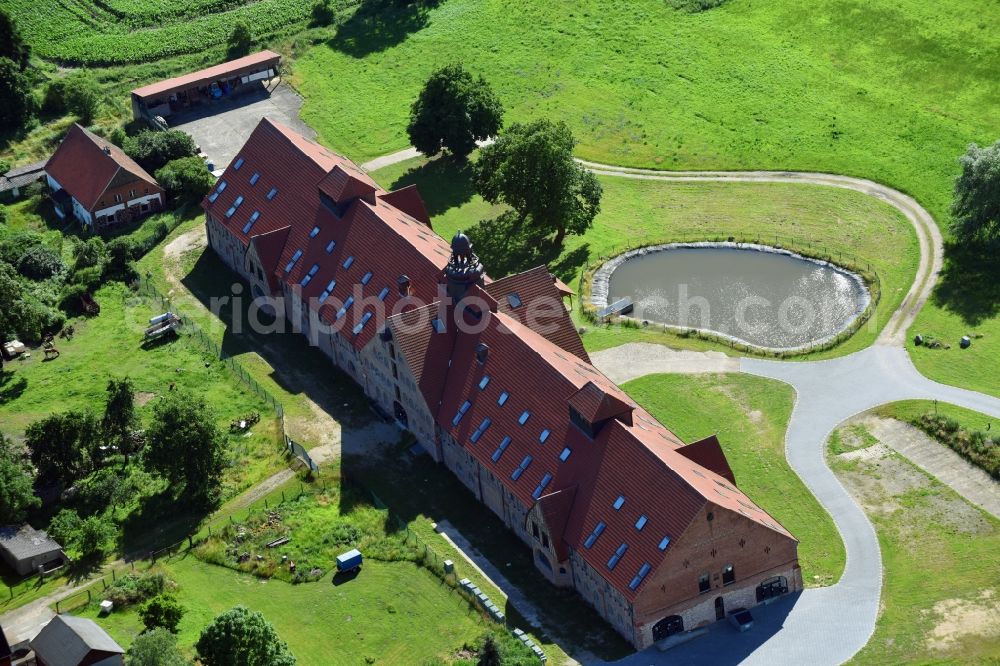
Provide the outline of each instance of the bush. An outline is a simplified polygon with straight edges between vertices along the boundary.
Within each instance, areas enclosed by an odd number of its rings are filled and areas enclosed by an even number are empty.
[[[155,177],[166,190],[177,199],[185,201],[200,201],[213,187],[215,180],[214,176],[209,172],[205,163],[199,157],[184,157],[169,162],[155,173]]]
[[[17,265],[18,271],[24,276],[34,280],[45,280],[63,273],[66,269],[59,255],[53,251],[41,245],[36,245],[31,248],[22,256]]]
[[[249,24],[243,20],[238,20],[234,25],[227,42],[230,57],[239,57],[247,55],[250,51],[252,47],[253,37]]]
[[[134,257],[134,245],[128,237],[118,237],[107,243],[108,259],[105,269],[105,278],[115,279],[130,283],[138,275],[132,262]]]
[[[75,267],[77,269],[101,266],[107,257],[107,248],[105,242],[99,237],[95,236],[81,243],[76,247],[75,254]]]
[[[146,170],[152,173],[158,170],[171,161],[184,157],[193,156],[197,154],[196,146],[192,138],[187,133],[177,130],[158,131],[148,130],[143,130],[133,137],[126,138],[122,149]]]
[[[86,285],[80,284],[69,284],[64,287],[60,299],[59,308],[73,317],[84,313],[81,297],[89,291]]]
[[[82,558],[86,559],[92,557],[103,557],[111,548],[118,533],[117,528],[109,517],[95,515],[87,518],[82,521],[74,544]]]
[[[126,663],[130,666],[189,666],[190,662],[184,658],[178,649],[176,639],[172,633],[165,629],[159,628],[141,634],[134,640],[127,653],[127,659]]]
[[[1000,437],[993,437],[982,431],[964,429],[956,419],[933,413],[925,413],[912,423],[937,440],[951,448],[971,463],[981,468],[995,479],[1000,480]]]
[[[172,595],[161,594],[147,601],[139,610],[139,615],[144,625],[146,632],[158,628],[163,628],[173,633],[177,633],[177,627],[184,614],[185,610]]]
[[[29,230],[23,230],[10,233],[4,236],[0,241],[0,261],[4,262],[12,266],[16,266],[24,255],[33,247],[42,245],[44,241],[43,237],[37,232]]]
[[[79,531],[82,521],[78,514],[73,509],[63,509],[53,517],[48,526],[47,532],[51,537],[65,546],[75,538]]]
[[[7,58],[0,57],[0,100],[4,100],[0,107],[0,128],[13,129],[24,127],[37,111],[37,102],[34,95],[31,82],[27,76],[16,63]]]
[[[78,117],[81,123],[86,125],[92,122],[97,112],[101,100],[99,84],[93,74],[86,70],[81,70],[66,77],[63,89],[66,110]]]
[[[145,601],[172,590],[175,586],[162,572],[147,572],[142,574],[128,573],[116,579],[105,591],[104,598],[113,602],[116,608],[124,607]]]

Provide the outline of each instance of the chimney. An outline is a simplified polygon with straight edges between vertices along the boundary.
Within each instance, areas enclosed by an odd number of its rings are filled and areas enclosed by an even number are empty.
[[[103,152],[107,155],[110,156],[111,154],[111,150],[110,146],[105,145],[103,148]]]
[[[489,347],[484,343],[478,343],[476,350],[476,357],[477,361],[481,364],[485,364],[489,354]]]

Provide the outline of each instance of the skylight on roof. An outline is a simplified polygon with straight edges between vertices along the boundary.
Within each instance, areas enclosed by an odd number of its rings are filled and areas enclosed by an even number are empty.
[[[471,406],[471,402],[466,399],[460,407],[458,411],[452,421],[452,426],[457,426]]]
[[[608,561],[607,566],[608,570],[613,570],[622,557],[628,549],[627,543],[622,543]]]
[[[518,420],[519,424],[523,426],[530,418],[530,411],[526,410],[520,415]]]
[[[470,442],[476,443],[491,425],[491,421],[488,417],[483,419],[483,420],[477,429],[473,433],[470,437]]]
[[[244,158],[240,157],[234,162],[233,167],[234,170],[239,170],[243,164],[244,162]]]
[[[380,301],[384,301],[390,291],[391,290],[387,287],[383,287],[378,296],[378,297]]]
[[[548,438],[551,434],[549,429],[544,429],[541,433],[539,437],[539,441],[540,443],[544,443]]]
[[[598,537],[602,534],[605,529],[605,523],[602,521],[597,523],[593,530],[584,542],[584,547],[588,549],[592,547],[596,541]]]
[[[285,271],[286,273],[290,272],[302,255],[304,251],[300,250],[296,250],[289,262],[286,264]]]
[[[227,184],[225,180],[220,180],[215,191],[208,197],[209,203],[214,203],[218,197],[226,188]]]
[[[321,294],[319,298],[319,303],[321,304],[325,302],[329,296],[336,285],[336,280],[332,279]]]
[[[354,296],[348,296],[343,305],[337,313],[336,318],[338,320],[343,317],[354,303]]]
[[[319,264],[317,263],[312,266],[307,273],[300,282],[300,285],[303,287],[307,286],[318,271],[319,269]]]
[[[358,335],[367,323],[372,317],[374,313],[370,312],[365,312],[360,321],[353,329],[354,335]]]
[[[511,477],[512,480],[518,480],[531,463],[533,459],[531,455],[526,455],[518,467],[512,472]]]
[[[616,511],[620,509],[624,503],[625,499],[623,495],[619,495],[613,504],[613,507]]]
[[[494,463],[498,462],[504,452],[511,442],[511,437],[505,436],[494,453],[492,454],[491,458]]]
[[[248,221],[244,226],[242,230],[244,234],[248,233],[249,231],[260,216],[260,211],[254,211],[251,215]]]
[[[436,333],[444,333],[446,329],[444,324],[439,318],[434,318],[431,320],[431,324]]]
[[[370,281],[372,279],[373,273],[369,271],[365,273],[365,274],[361,279],[361,284],[363,285],[367,285]]]
[[[565,462],[570,456],[572,452],[572,449],[566,446],[562,451],[559,456],[560,461]]]
[[[481,391],[485,389],[489,383],[491,378],[490,375],[484,375],[478,385]]]
[[[648,517],[644,514],[638,518],[635,524],[635,529],[641,531],[645,525],[648,521]]]
[[[278,193],[278,189],[274,186],[268,193],[266,197],[268,201],[273,200],[273,199],[276,195]]]
[[[352,254],[351,256],[348,256],[345,260],[342,265],[344,269],[345,269],[349,268],[354,262],[354,258]]]
[[[521,299],[517,293],[510,293],[507,298],[509,304],[511,308],[515,308],[519,307],[522,303]]]
[[[637,589],[651,569],[651,565],[648,563],[643,563],[635,577],[631,581],[629,584],[629,589],[633,591]]]
[[[537,500],[541,496],[545,489],[552,479],[552,473],[546,473],[541,480],[536,488],[532,494],[533,499]]]
[[[237,196],[232,205],[226,212],[225,215],[227,218],[231,218],[232,216],[240,206],[245,198],[241,195]]]
[[[317,225],[318,226],[314,226],[310,232],[309,237],[313,238],[318,235],[320,231],[320,227]]]
[[[260,177],[260,173],[259,172],[255,172],[251,177],[249,180],[249,184],[251,185],[255,185],[258,181]]]
[[[665,551],[671,541],[669,536],[664,536],[659,543],[658,548],[661,551]]]
[[[499,406],[503,406],[508,399],[509,397],[509,393],[505,391],[500,394],[497,403]]]
[[[327,254],[333,253],[332,252],[336,245],[336,241],[335,240],[331,240],[326,246],[325,250]]]

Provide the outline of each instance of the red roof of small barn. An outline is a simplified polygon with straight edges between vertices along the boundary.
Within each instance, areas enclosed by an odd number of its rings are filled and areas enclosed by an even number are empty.
[[[150,84],[131,91],[133,95],[142,98],[154,96],[207,84],[221,78],[227,78],[243,73],[243,70],[250,70],[273,61],[276,67],[281,56],[274,52],[265,50],[201,70]]]
[[[125,182],[142,181],[162,192],[156,180],[114,144],[93,134],[75,122],[55,152],[45,165],[45,172],[54,178],[62,187],[88,210],[94,210],[101,196],[113,181]]]
[[[497,301],[501,311],[535,330],[560,347],[589,363],[589,357],[562,300],[562,296],[546,266],[542,265],[527,271],[495,280],[488,284],[484,290]],[[516,296],[517,301],[512,302],[511,296]]]

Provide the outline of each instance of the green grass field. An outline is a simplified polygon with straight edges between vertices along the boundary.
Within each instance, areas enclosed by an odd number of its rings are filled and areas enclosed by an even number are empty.
[[[920,259],[914,230],[901,214],[886,203],[853,191],[820,186],[791,184],[673,183],[601,177],[604,194],[601,211],[592,229],[584,236],[570,236],[562,248],[526,248],[502,234],[490,234],[488,225],[478,226],[481,221],[495,218],[504,209],[490,205],[474,194],[468,169],[446,160],[415,159],[375,171],[371,174],[383,187],[394,188],[415,183],[424,195],[437,232],[447,239],[460,229],[471,233],[488,272],[497,277],[548,262],[551,270],[576,289],[585,266],[622,251],[627,243],[747,236],[812,251],[821,250],[830,255],[871,265],[881,279],[883,295],[877,314],[846,343],[833,351],[812,355],[820,357],[857,350],[871,344],[907,292]],[[728,349],[727,345],[660,331],[593,327],[581,319],[581,298],[574,299],[575,317],[589,331],[582,337],[588,349],[597,350],[636,340],[664,343],[677,348]]]
[[[996,612],[1000,583],[996,573],[1000,567],[1000,521],[977,508],[896,453],[875,461],[852,461],[834,457],[830,465],[865,510],[876,528],[884,565],[882,606],[874,635],[851,664],[991,664],[1000,662],[1000,619]]]
[[[623,388],[658,419],[669,426],[686,443],[714,434],[718,436],[739,486],[746,494],[777,519],[800,541],[798,553],[806,586],[828,585],[838,581],[845,565],[845,549],[833,521],[789,466],[784,455],[785,433],[794,401],[794,390],[789,386],[777,381],[739,374],[726,375],[651,375],[625,383]]]
[[[189,556],[175,558],[161,565],[165,573],[179,584],[178,600],[188,609],[179,626],[178,645],[190,654],[201,630],[219,613],[241,603],[265,615],[303,666],[374,664],[425,663],[453,656],[467,643],[472,644],[486,629],[486,622],[458,594],[431,573],[410,562],[386,563],[368,560],[357,578],[334,587],[328,574],[319,582],[295,585],[277,580],[264,580],[205,563]],[[134,608],[97,619],[96,607],[88,607],[79,614],[94,618],[123,646],[129,646],[143,627]]]

